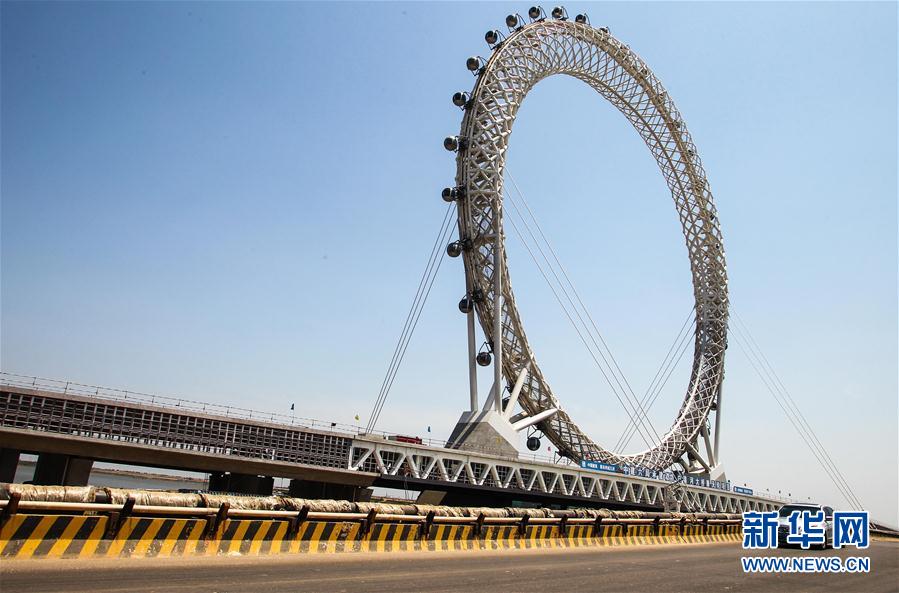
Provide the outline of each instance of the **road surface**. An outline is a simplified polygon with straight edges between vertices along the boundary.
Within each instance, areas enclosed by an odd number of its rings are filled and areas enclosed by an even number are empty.
[[[3,593],[76,592],[105,593],[139,591],[143,592],[290,593],[301,591],[362,593],[511,591],[543,593],[589,591],[636,592],[666,591],[715,592],[766,591],[795,593],[809,591],[895,593],[899,588],[899,542],[875,542],[870,549],[829,551],[771,550],[771,555],[870,556],[871,572],[867,574],[743,574],[739,557],[748,555],[735,543],[565,550],[520,550],[489,552],[459,552],[360,554],[250,558],[211,558],[5,561],[0,564],[0,589]]]

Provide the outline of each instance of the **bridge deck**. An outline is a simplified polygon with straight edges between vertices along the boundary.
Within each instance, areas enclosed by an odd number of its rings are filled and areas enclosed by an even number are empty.
[[[438,447],[397,442],[377,437],[287,425],[253,419],[231,417],[140,402],[119,401],[98,396],[78,395],[0,383],[0,435],[6,448],[43,453],[56,453],[104,461],[208,472],[226,472],[270,476],[356,486],[379,485],[425,490],[440,490],[464,494],[472,501],[505,493],[508,499],[560,504],[658,510],[663,506],[667,482],[646,478],[587,470],[574,466],[515,459]],[[769,498],[685,485],[678,495],[690,510],[727,513],[774,509],[780,502]]]

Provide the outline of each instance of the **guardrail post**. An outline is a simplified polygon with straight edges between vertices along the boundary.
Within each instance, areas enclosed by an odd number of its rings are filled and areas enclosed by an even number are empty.
[[[709,520],[707,517],[702,520],[703,530],[703,534],[706,535],[709,533]]]
[[[306,521],[310,509],[308,505],[304,505],[298,512],[296,517],[292,518],[290,521],[287,534],[288,538],[293,538],[298,533],[300,526]]]
[[[484,513],[480,513],[476,519],[475,524],[475,536],[479,538],[482,536],[483,530],[483,525],[486,517]]]
[[[207,517],[207,524],[203,534],[203,539],[209,539],[214,536],[220,526],[227,518],[230,507],[230,503],[226,502],[222,502],[215,516]]]
[[[11,517],[17,513],[19,503],[21,499],[21,493],[17,492],[11,492],[6,506],[0,514],[0,526],[4,525]]]
[[[373,508],[368,513],[366,517],[362,519],[359,532],[358,539],[363,539],[370,531],[372,523],[373,524],[377,514],[377,510]]]
[[[652,526],[652,532],[654,536],[658,536],[660,532],[660,517],[656,516],[653,521]]]
[[[432,510],[427,513],[424,522],[424,532],[421,539],[430,540],[430,533],[434,522],[434,518],[436,515],[436,511]]]
[[[122,510],[110,512],[108,516],[108,520],[106,532],[106,537],[113,538],[117,535],[125,521],[132,513],[136,502],[134,497],[129,495],[126,499],[121,509]]]
[[[526,528],[528,524],[529,520],[529,516],[525,514],[521,519],[518,526],[518,531],[519,537],[524,537],[526,532]]]
[[[686,517],[682,517],[679,522],[679,534],[677,534],[682,536],[685,535]]]
[[[602,517],[598,516],[595,520],[593,526],[593,537],[600,537],[601,533],[602,521]]]
[[[565,515],[560,519],[558,527],[559,527],[559,532],[562,537],[567,537],[568,517],[569,516]]]

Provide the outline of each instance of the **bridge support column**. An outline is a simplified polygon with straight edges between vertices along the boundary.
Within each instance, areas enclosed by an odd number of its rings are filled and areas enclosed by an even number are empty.
[[[37,485],[56,485],[87,486],[93,463],[92,459],[56,454],[40,453],[38,458],[34,474],[33,483]]]
[[[244,494],[270,496],[273,492],[274,478],[263,476],[233,473],[223,473],[219,472],[210,474],[208,489],[212,491],[232,493],[235,494]]]
[[[0,448],[0,482],[9,483],[14,482],[18,463],[21,451],[16,449],[4,448]]]
[[[297,479],[290,480],[289,492],[290,496],[300,498],[346,500],[357,502],[366,502],[370,500],[372,495],[372,490],[368,488],[363,488],[355,486],[312,481]]]

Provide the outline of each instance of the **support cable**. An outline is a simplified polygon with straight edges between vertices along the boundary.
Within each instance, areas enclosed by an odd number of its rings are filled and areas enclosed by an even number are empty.
[[[690,334],[686,334],[681,343],[679,353],[676,359],[673,359],[661,384],[658,386],[656,391],[653,395],[648,404],[647,411],[653,406],[661,394],[662,390],[675,371],[679,363],[688,349],[690,344]],[[627,446],[633,434],[633,429],[623,444],[623,448]]]
[[[738,345],[747,357],[750,363],[782,410],[839,491],[851,506],[861,511],[864,507],[860,500],[829,454],[776,373],[744,323],[735,312],[735,319],[739,322],[731,327],[737,331],[731,333],[737,340]]]
[[[621,390],[639,422],[649,434],[655,434],[656,443],[661,441],[660,435],[640,406],[639,400],[628,382],[598,327],[545,234],[517,184],[507,169],[506,173],[544,243],[551,254],[555,263],[549,259],[524,215],[517,205],[514,196],[507,192],[511,204],[529,233],[546,264],[575,313],[589,335],[602,359],[616,383]],[[574,300],[555,270],[557,266],[574,295]],[[590,320],[590,326],[584,319],[584,315]],[[651,448],[655,443],[647,444]],[[575,298],[580,306],[575,304]]]
[[[791,405],[802,424],[806,427],[807,431],[827,460],[836,474],[841,480],[852,495],[859,507],[862,508],[861,502],[852,490],[851,486],[839,470],[837,465],[833,460],[830,455],[805,417],[798,405],[793,398],[759,346],[752,335],[747,326],[738,313],[734,312],[735,317],[742,328],[750,343],[754,348],[777,385],[784,396],[786,401]]]
[[[368,424],[367,431],[372,431],[378,420],[389,392],[392,386],[422,312],[426,300],[429,295],[437,273],[442,262],[442,244],[445,243],[451,228],[451,219],[447,219],[451,205],[444,219],[444,223],[439,234],[421,282],[409,314],[402,334],[396,348],[393,359],[389,368]]]
[[[628,416],[636,425],[637,423],[634,416],[628,408],[606,371],[589,344],[582,331],[568,310],[555,286],[541,265],[527,241],[525,236],[518,227],[514,218],[510,216],[509,220],[531,258],[552,292],[556,300],[591,356],[594,362]],[[641,436],[649,448],[653,446],[651,435],[647,436],[645,429],[640,431]],[[519,217],[522,215],[516,210]]]
[[[664,388],[686,351],[688,345],[690,333],[688,329],[691,322],[694,318],[695,305],[689,313],[651,383],[647,389],[641,402],[647,413],[651,410],[652,406]],[[633,435],[633,426],[629,422],[625,427],[617,442],[614,451],[621,452],[628,445]]]
[[[672,356],[663,364],[664,368],[659,375],[658,383],[650,386],[642,403],[648,413],[659,396],[685,353],[689,344],[690,332],[682,333],[683,329],[679,333],[673,344]],[[633,426],[627,425],[616,450],[622,451],[629,443],[633,434]],[[684,327],[688,327],[690,322],[694,319],[693,314],[693,309]]]
[[[450,215],[454,204],[449,204],[446,210],[433,246],[408,313],[385,376],[383,380],[371,414],[366,426],[366,432],[371,432],[376,424],[406,351],[440,266],[443,260],[443,247],[451,230],[453,220]]]
[[[662,383],[657,388],[651,399],[649,401],[647,407],[648,412],[660,396],[662,390],[672,375],[688,349],[690,343],[689,339],[689,334],[687,334],[681,343],[679,352],[676,359],[673,358]],[[628,434],[625,438],[621,447],[623,449],[627,447],[634,434],[633,426]]]
[[[595,321],[581,298],[579,293],[570,278],[548,239],[546,237],[527,201],[511,174],[507,171],[509,178],[521,199],[543,240],[547,246],[557,265],[571,289],[580,305],[590,322],[596,335],[600,341],[614,364],[615,368],[627,387],[629,393],[637,404],[637,408],[644,412],[642,421],[646,423],[650,426],[661,441],[659,434],[645,415],[645,411],[640,408],[637,396],[626,378],[612,352],[602,335]]]
[[[836,480],[830,468],[820,455],[818,451],[811,443],[793,416],[787,409],[776,391],[769,382],[769,379],[761,369],[743,342],[743,338],[736,333],[732,334],[738,346],[750,362],[750,364],[762,381],[765,386],[805,444],[811,451],[828,476],[835,485],[842,496],[854,507],[853,503],[850,496]]]

